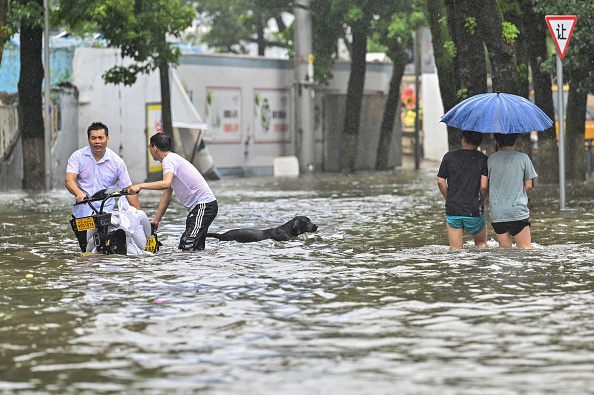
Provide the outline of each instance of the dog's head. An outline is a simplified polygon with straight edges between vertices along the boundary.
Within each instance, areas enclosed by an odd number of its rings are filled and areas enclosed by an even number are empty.
[[[300,235],[307,232],[313,232],[317,231],[318,227],[316,224],[312,223],[308,217],[304,216],[297,216],[293,218],[292,229],[295,235]]]

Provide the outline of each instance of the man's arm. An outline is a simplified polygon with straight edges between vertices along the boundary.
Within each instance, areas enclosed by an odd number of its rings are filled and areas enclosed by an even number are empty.
[[[529,191],[533,188],[533,183],[532,179],[527,179],[529,180],[524,180],[524,187],[527,193]]]
[[[166,211],[170,203],[172,196],[173,192],[174,191],[170,188],[164,190],[157,210],[152,220],[150,221],[154,226],[155,231],[158,230],[159,223]]]
[[[488,180],[488,176],[481,175],[481,182],[480,189],[481,199],[483,203],[487,200],[488,196],[488,185],[489,187]]]
[[[144,189],[153,190],[165,190],[170,188],[173,178],[173,173],[169,172],[163,175],[163,180],[147,183],[142,183],[130,186],[128,189],[131,192],[137,194],[140,190]]]
[[[76,179],[78,175],[74,173],[66,172],[65,181],[65,186],[66,188],[71,194],[75,196],[77,202],[81,202],[85,197],[85,193],[81,190],[76,182]]]
[[[447,199],[447,183],[446,179],[439,177],[437,178],[437,182],[440,192],[442,193],[443,197]]]

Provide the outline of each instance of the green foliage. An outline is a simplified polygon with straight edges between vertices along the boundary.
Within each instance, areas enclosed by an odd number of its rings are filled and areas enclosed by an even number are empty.
[[[283,12],[288,12],[292,10],[290,0],[202,0],[195,5],[201,29],[206,31],[200,39],[218,52],[235,53],[241,54],[248,52],[248,45],[257,41],[257,32],[260,26],[265,26],[273,18],[278,20]],[[271,34],[264,37],[266,46],[287,44],[291,40],[281,25],[279,29],[282,33],[278,35]]]
[[[388,47],[370,39],[368,39],[367,46],[367,50],[368,52],[387,53],[388,51]]]
[[[497,2],[500,12],[504,15],[514,15],[518,16],[522,15],[521,8],[518,1],[502,0],[498,0]],[[519,0],[522,1],[526,1],[524,0]]]
[[[406,7],[396,4],[395,8],[386,8],[382,10],[383,14],[378,14],[372,21],[371,37],[375,42],[379,43],[385,53],[394,61],[395,61],[398,54],[392,52],[393,48],[392,42],[396,40],[400,46],[407,46],[412,45],[412,32],[421,26],[426,25],[426,20],[423,12],[415,11],[410,7]]]
[[[518,80],[523,81],[528,81],[529,79],[529,69],[528,64],[524,63],[520,64],[519,64],[517,68],[518,76]]]
[[[356,5],[351,8],[348,9],[346,17],[346,22],[349,23],[358,22],[362,20],[365,16],[364,12],[362,8]]]
[[[35,2],[29,2],[11,1],[9,4],[9,10],[8,19],[10,24],[8,27],[13,27],[12,33],[16,32],[15,27],[20,23],[24,23],[30,26],[37,26],[42,27],[44,24],[44,11],[43,6]]]
[[[456,93],[458,101],[460,101],[464,100],[469,97],[468,93],[468,89],[465,88],[458,90],[457,93]]]
[[[134,62],[127,67],[117,66],[107,71],[104,75],[105,81],[109,83],[131,85],[135,83],[138,74],[145,74],[153,71],[163,64],[177,64],[181,52],[164,38],[168,36],[179,37],[182,31],[190,25],[194,18],[194,8],[186,4],[181,0],[63,0],[60,5],[59,18],[70,26],[74,30],[82,31],[90,27],[97,27],[103,34],[110,46],[119,47],[123,58],[131,58]]]
[[[412,9],[408,12],[410,12],[409,23],[413,30],[415,30],[421,27],[428,26],[428,22],[426,16],[424,12]],[[404,10],[403,13],[407,14],[407,10]]]
[[[337,44],[338,40],[346,35],[346,26],[344,23],[344,9],[337,4],[332,0],[311,0],[311,10],[313,37],[313,50],[315,57],[315,66],[314,70],[316,82],[323,84],[332,79],[332,67],[337,56]],[[327,23],[332,20],[335,23]]]
[[[515,24],[508,22],[503,22],[502,25],[502,29],[504,41],[508,44],[513,44],[513,43],[519,34],[520,33],[518,29],[515,25]]]
[[[448,27],[447,22],[447,18],[446,16],[442,16],[439,20],[439,24],[441,25],[442,30],[447,31]],[[430,1],[432,0],[427,0]]]
[[[475,18],[473,17],[467,17],[464,24],[465,29],[467,30],[470,36],[474,36],[476,34],[477,22]]]
[[[457,54],[457,49],[455,44],[452,40],[448,40],[444,42],[444,50],[447,56],[451,57],[449,58],[454,58]]]

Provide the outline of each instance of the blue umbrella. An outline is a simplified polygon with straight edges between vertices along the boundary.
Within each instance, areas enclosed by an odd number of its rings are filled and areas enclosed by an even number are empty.
[[[553,121],[537,106],[529,100],[517,95],[497,92],[491,93],[479,94],[466,99],[452,108],[442,117],[441,122],[456,128],[484,133],[500,133],[504,134],[519,133],[527,133],[535,131],[542,131],[552,127]]]

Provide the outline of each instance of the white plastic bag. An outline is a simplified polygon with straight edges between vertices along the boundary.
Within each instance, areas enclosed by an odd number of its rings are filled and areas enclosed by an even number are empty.
[[[148,217],[144,211],[136,209],[135,207],[130,206],[126,198],[120,198],[118,201],[118,207],[119,211],[112,213],[112,223],[119,229],[123,229],[126,233],[128,245],[127,254],[130,255],[138,255],[145,254],[145,250],[147,238],[151,236],[151,226]]]

